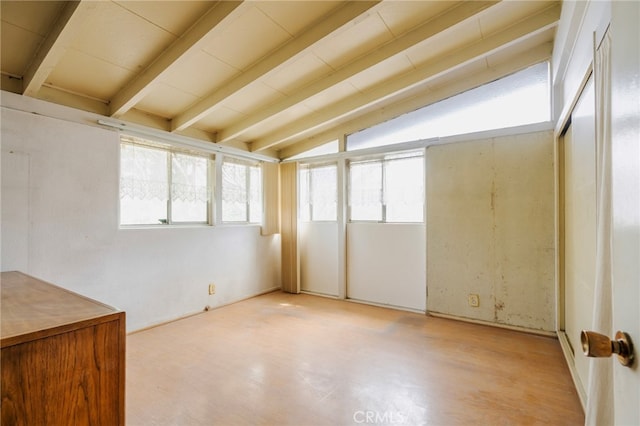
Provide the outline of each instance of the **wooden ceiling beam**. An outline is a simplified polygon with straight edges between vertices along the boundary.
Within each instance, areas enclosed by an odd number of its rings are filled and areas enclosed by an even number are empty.
[[[219,104],[232,95],[276,68],[295,58],[302,52],[317,42],[360,16],[379,2],[379,0],[371,1],[348,2],[330,15],[321,19],[316,25],[312,26],[296,37],[289,41],[281,48],[269,54],[232,80],[177,116],[172,121],[172,130],[183,130],[192,125],[204,117]]]
[[[408,49],[423,41],[428,39],[466,20],[498,2],[494,1],[475,1],[461,3],[393,40],[358,58],[332,73],[318,80],[287,97],[253,114],[247,118],[227,128],[223,129],[218,133],[219,143],[224,143],[250,130],[256,126],[273,117],[280,112],[299,104],[312,97],[383,61]]]
[[[201,48],[206,38],[216,31],[220,31],[225,27],[225,23],[230,21],[241,12],[241,1],[219,1],[213,6],[184,34],[180,37],[154,61],[119,92],[112,98],[110,116],[115,117],[120,117],[142,100],[151,90],[153,86],[170,68],[174,64],[184,57]]]
[[[496,80],[550,58],[552,53],[553,42],[546,42],[524,53],[519,54],[500,64],[472,76],[457,83],[433,91],[427,90],[404,99],[383,108],[365,112],[361,115],[337,126],[307,138],[299,140],[280,150],[278,156],[282,160],[292,157],[337,139],[342,135],[348,135],[421,108]]]
[[[23,77],[23,87],[22,94],[26,96],[35,97],[56,65],[66,52],[79,30],[90,15],[96,8],[96,3],[86,0],[82,1],[70,1],[65,4],[60,14],[53,27],[36,53],[34,58],[26,70]]]
[[[557,25],[560,12],[560,5],[555,5],[490,36],[447,55],[440,56],[426,62],[414,70],[399,77],[380,83],[366,92],[353,95],[335,104],[328,106],[292,123],[288,123],[286,127],[267,136],[256,140],[251,145],[251,151],[258,151],[270,148],[307,134],[357,113],[362,110],[405,92],[413,90],[433,79],[482,57],[485,57],[536,35]]]

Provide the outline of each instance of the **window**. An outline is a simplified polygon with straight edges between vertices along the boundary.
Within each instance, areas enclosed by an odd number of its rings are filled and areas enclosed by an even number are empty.
[[[305,165],[301,166],[299,183],[300,195],[300,219],[304,221],[337,221],[337,165],[335,164],[317,166]]]
[[[549,121],[551,117],[550,102],[549,62],[544,62],[473,89],[353,134],[347,137],[347,151],[394,144],[403,142],[470,133]]]
[[[260,165],[243,161],[225,158],[222,165],[222,222],[250,223],[260,223],[262,220],[262,175]]]
[[[209,176],[210,158],[203,155],[172,150],[149,141],[123,136],[121,140],[120,203],[120,225],[151,225],[193,223],[209,223],[210,189]]]
[[[349,169],[349,208],[351,221],[406,222],[424,222],[424,164],[422,151],[386,156],[381,159],[351,162]]]

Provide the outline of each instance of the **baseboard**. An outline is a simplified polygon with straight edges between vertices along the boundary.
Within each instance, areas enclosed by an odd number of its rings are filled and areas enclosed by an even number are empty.
[[[309,295],[322,297],[339,300],[339,298],[338,296],[329,294],[316,292],[305,290],[301,290],[300,293]]]
[[[548,337],[552,337],[557,338],[557,333],[552,331],[539,330],[535,329],[531,329],[523,327],[513,326],[505,324],[487,321],[455,316],[453,315],[434,312],[429,311],[428,315],[441,318],[449,319],[483,325],[506,329],[532,334]]]
[[[206,306],[204,310],[189,313],[179,317],[157,323],[138,329],[128,332],[127,335],[131,335],[151,329],[177,321],[178,321],[198,315],[202,314],[208,311],[214,310],[222,307],[227,306],[246,300],[259,296],[281,290],[281,287],[277,286],[264,290],[236,299],[230,301],[220,305],[214,307]]]
[[[586,412],[586,405],[587,399],[586,392],[578,376],[578,373],[575,367],[574,354],[565,332],[560,330],[557,333],[561,348],[566,362],[570,372],[571,377],[579,397],[584,412]]]
[[[346,298],[345,301],[362,304],[379,307],[409,312],[421,314],[425,315],[425,311],[423,311],[416,309],[405,307],[395,305],[372,302],[363,300],[351,298]]]

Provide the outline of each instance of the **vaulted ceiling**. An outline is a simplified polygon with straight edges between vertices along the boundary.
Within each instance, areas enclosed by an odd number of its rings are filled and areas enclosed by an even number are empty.
[[[464,91],[549,58],[560,13],[560,2],[532,1],[174,1],[1,1],[1,89],[93,112],[125,121],[279,158],[287,158],[350,133]]]

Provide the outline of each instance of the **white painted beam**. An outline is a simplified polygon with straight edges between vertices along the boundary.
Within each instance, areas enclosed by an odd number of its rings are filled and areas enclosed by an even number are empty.
[[[492,1],[462,2],[442,14],[437,16],[403,35],[367,54],[363,55],[327,76],[297,91],[291,95],[263,109],[243,120],[223,130],[218,133],[219,143],[224,143],[248,131],[282,111],[292,107],[337,84],[385,60],[410,48],[415,45],[444,31],[455,25],[460,23],[499,2]]]
[[[40,47],[31,63],[25,72],[23,78],[23,86],[22,95],[35,97],[42,86],[59,61],[63,56],[79,30],[97,6],[93,1],[70,1],[65,4],[61,13],[53,27]]]
[[[450,85],[435,91],[424,91],[399,101],[382,109],[367,112],[349,121],[310,137],[299,140],[279,151],[279,158],[283,160],[302,153],[336,139],[342,135],[347,135],[397,117],[401,115],[480,86],[518,71],[550,58],[552,53],[552,42],[547,42],[516,56],[505,62],[479,73],[454,85]]]
[[[251,145],[251,151],[258,151],[276,146],[341,120],[360,111],[398,95],[413,90],[433,79],[482,57],[485,57],[518,43],[556,26],[559,18],[560,7],[556,5],[510,27],[450,54],[434,58],[412,71],[397,78],[382,82],[366,92],[353,95],[338,103],[328,106],[293,123],[289,123],[286,127],[263,138],[254,141]]]
[[[172,121],[172,130],[182,130],[192,125],[204,117],[214,108],[226,99],[235,93],[279,66],[294,59],[303,51],[364,13],[380,1],[368,1],[348,2],[336,11],[288,42],[281,48],[270,54],[226,84],[203,99],[187,110],[175,117]]]
[[[212,7],[184,34],[180,37],[152,63],[112,98],[110,116],[115,117],[120,117],[132,108],[146,96],[158,80],[168,71],[170,67],[184,57],[201,48],[206,37],[213,32],[224,28],[224,23],[231,21],[233,17],[238,15],[242,10],[240,1],[219,1]]]

